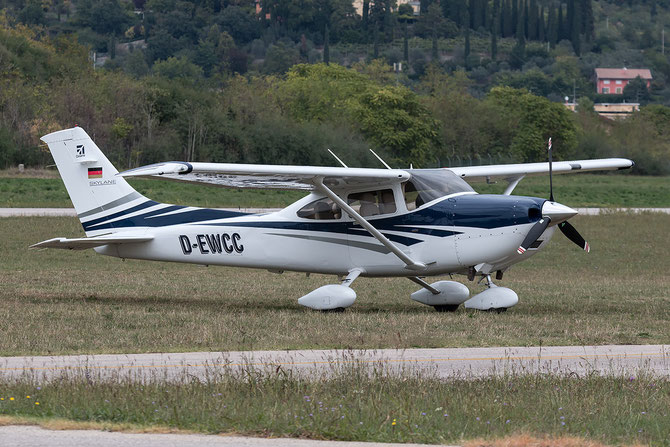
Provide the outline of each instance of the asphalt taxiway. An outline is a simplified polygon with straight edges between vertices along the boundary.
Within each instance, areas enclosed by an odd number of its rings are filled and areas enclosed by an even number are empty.
[[[109,432],[94,430],[50,430],[32,426],[6,426],[0,428],[0,446],[7,447],[35,447],[39,446],[60,447],[116,447],[120,446],[129,447],[168,447],[172,446],[187,447],[200,447],[204,446],[221,447],[391,447],[400,445],[386,443],[329,441],[283,438],[275,438],[271,439],[233,436],[227,436],[188,434],[165,434]],[[402,444],[403,447],[426,447],[426,444]]]
[[[303,375],[315,374],[320,376],[334,374],[349,366],[382,367],[391,372],[401,372],[410,369],[444,378],[463,378],[510,374],[538,373],[584,375],[593,373],[618,375],[642,372],[670,378],[670,345],[608,345],[603,346],[566,346],[520,347],[416,349],[253,351],[85,355],[0,357],[0,377],[7,379],[29,375],[44,382],[83,373],[91,380],[102,380],[121,377],[139,380],[179,381],[186,377],[207,380],[226,370],[233,371],[251,367],[261,370],[275,371],[279,368]]]

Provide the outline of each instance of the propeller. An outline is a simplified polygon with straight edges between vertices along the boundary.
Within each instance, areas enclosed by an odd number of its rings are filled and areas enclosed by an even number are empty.
[[[558,224],[559,229],[567,238],[587,252],[590,252],[590,247],[588,243],[571,224],[566,220],[577,212],[568,208],[556,203],[553,194],[552,165],[552,141],[549,137],[548,144],[549,178],[550,182],[550,196],[549,200],[551,207],[547,202],[543,207],[543,212],[550,214],[553,212],[554,217],[566,219]],[[524,254],[529,247],[532,246],[546,229],[551,222],[551,216],[547,215],[543,215],[543,217],[532,227],[523,241],[517,250],[518,255]],[[560,207],[573,212],[570,214],[559,215],[562,211]]]
[[[569,222],[565,221],[557,225],[561,231],[566,237],[584,250],[588,253],[590,252],[590,246],[588,243]]]

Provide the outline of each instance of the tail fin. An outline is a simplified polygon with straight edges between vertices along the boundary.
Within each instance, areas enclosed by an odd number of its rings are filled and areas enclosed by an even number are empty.
[[[56,164],[79,218],[88,234],[86,222],[96,218],[106,211],[114,209],[122,210],[148,200],[129,185],[124,178],[117,176],[117,170],[82,128],[77,127],[70,129],[62,130],[44,136],[40,139],[47,144]]]

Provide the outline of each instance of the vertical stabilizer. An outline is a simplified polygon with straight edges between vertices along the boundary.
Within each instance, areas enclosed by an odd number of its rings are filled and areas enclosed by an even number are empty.
[[[111,163],[82,128],[76,127],[45,135],[41,139],[49,148],[79,218],[86,228],[84,221],[94,219],[104,214],[108,214],[110,210],[119,210],[128,208],[134,204],[148,200],[130,186],[123,177],[115,175],[119,172]]]

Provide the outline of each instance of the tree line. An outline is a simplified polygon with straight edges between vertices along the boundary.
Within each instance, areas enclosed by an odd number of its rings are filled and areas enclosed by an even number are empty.
[[[448,74],[436,66],[430,66],[413,90],[399,82],[384,60],[357,63],[352,69],[335,64],[295,64],[286,75],[231,76],[214,81],[174,77],[158,73],[137,79],[120,71],[94,70],[89,62],[87,49],[66,35],[52,39],[26,27],[4,27],[0,31],[0,141],[0,168],[16,165],[45,166],[53,163],[47,149],[38,141],[41,135],[77,124],[82,126],[120,169],[167,160],[320,165],[334,164],[326,150],[330,148],[353,166],[378,166],[368,149],[373,148],[394,166],[438,167],[450,164],[454,160],[489,160],[493,158],[519,162],[544,161],[546,140],[552,136],[557,159],[597,156],[628,156],[636,160],[639,173],[669,173],[670,136],[665,132],[670,124],[670,108],[651,105],[624,122],[603,121],[582,101],[577,114],[528,90],[505,86],[493,87],[483,98],[471,95],[472,81],[463,70]]]

